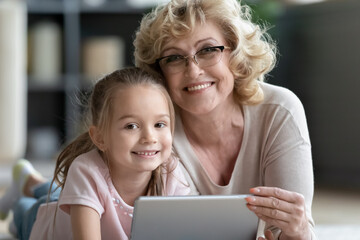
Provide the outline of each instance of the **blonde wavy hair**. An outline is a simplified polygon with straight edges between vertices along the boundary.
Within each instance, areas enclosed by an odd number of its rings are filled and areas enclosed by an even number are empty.
[[[264,81],[265,75],[271,71],[275,65],[277,50],[275,44],[267,33],[265,28],[259,25],[255,24],[251,21],[251,9],[246,5],[242,5],[238,0],[173,0],[168,3],[157,7],[143,17],[139,28],[136,33],[134,44],[135,50],[134,54],[136,66],[157,74],[163,77],[160,69],[155,63],[156,59],[160,57],[165,43],[171,39],[179,39],[185,37],[193,32],[196,26],[203,24],[210,20],[216,24],[221,30],[226,41],[232,50],[229,67],[233,74],[235,79],[234,88],[234,96],[240,104],[257,104],[263,100],[263,93],[257,81]]]

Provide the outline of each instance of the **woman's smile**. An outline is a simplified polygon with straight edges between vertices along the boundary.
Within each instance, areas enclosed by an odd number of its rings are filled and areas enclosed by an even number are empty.
[[[198,92],[202,90],[204,90],[212,86],[214,84],[210,82],[203,83],[200,83],[192,84],[184,88],[185,91],[192,92]]]

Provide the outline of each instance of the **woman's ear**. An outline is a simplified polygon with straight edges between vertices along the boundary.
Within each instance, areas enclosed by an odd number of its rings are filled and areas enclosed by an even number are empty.
[[[104,152],[106,149],[104,138],[103,136],[96,126],[92,125],[89,130],[89,134],[92,141],[97,147],[100,151]]]

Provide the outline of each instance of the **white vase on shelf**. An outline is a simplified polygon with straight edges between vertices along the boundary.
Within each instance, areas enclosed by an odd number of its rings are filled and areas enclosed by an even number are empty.
[[[83,49],[82,63],[83,61],[83,72],[86,79],[92,83],[98,79],[111,72],[118,69],[124,67],[125,57],[125,44],[123,39],[117,36],[101,36],[99,37],[92,37],[85,40],[84,39],[82,51]]]
[[[57,23],[49,21],[42,21],[33,25],[29,30],[29,53],[30,51],[29,61],[30,75],[34,78],[30,79],[32,84],[47,86],[51,86],[59,84],[59,77],[61,73],[61,64],[62,58],[61,53],[62,35],[60,27]]]
[[[1,0],[0,3],[0,164],[13,162],[19,158],[24,157],[26,147],[27,99],[26,64],[26,24],[27,18],[26,5],[25,1]]]

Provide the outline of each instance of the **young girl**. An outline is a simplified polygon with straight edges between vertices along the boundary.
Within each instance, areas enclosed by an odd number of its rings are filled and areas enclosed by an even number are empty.
[[[58,201],[40,205],[34,225],[30,225],[31,233],[30,239],[68,239],[72,237],[76,239],[128,239],[130,233],[134,201],[138,197],[144,195],[187,195],[190,190],[172,152],[172,137],[174,129],[174,110],[168,93],[158,80],[151,75],[137,68],[127,68],[110,74],[98,82],[95,86],[91,97],[90,108],[92,120],[88,131],[80,136],[63,150],[59,156],[56,165],[53,180],[62,190]],[[21,226],[28,228],[28,223],[16,224],[20,238],[24,230]]]

